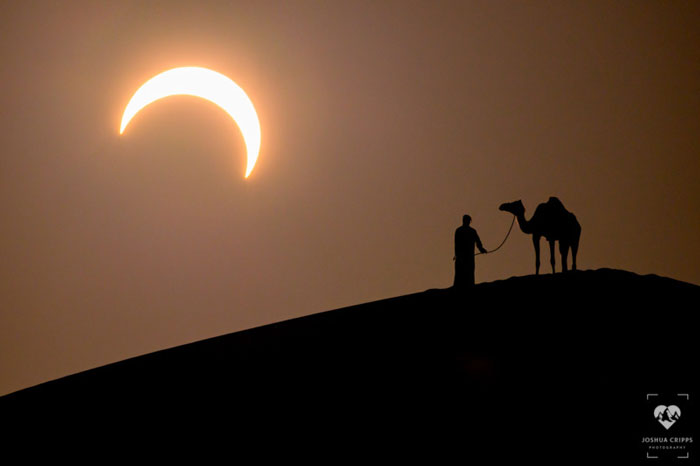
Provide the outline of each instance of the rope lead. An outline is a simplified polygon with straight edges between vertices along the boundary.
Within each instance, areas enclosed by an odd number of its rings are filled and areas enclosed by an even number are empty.
[[[508,238],[511,232],[515,221],[517,216],[513,215],[513,219],[510,227],[504,239],[498,247],[490,251],[487,251],[487,253],[492,253],[496,251],[501,248]],[[474,256],[480,255],[484,253],[479,252],[474,254]]]

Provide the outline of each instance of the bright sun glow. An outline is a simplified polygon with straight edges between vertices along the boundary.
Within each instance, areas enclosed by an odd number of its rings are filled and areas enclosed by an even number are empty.
[[[199,97],[213,102],[229,114],[237,124],[243,136],[247,152],[247,165],[245,177],[247,178],[253,170],[259,154],[261,139],[261,130],[257,114],[251,101],[243,90],[237,84],[227,77],[209,69],[198,67],[182,67],[172,69],[159,74],[149,80],[140,87],[131,98],[123,113],[120,131],[121,135],[132,118],[143,108],[155,101],[172,95],[189,95]]]

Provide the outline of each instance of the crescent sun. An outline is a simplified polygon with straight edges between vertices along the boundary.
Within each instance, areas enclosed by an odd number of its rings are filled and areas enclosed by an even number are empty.
[[[162,98],[175,95],[187,95],[199,97],[208,100],[222,108],[237,124],[242,134],[246,146],[247,156],[246,179],[250,175],[256,163],[260,149],[261,137],[260,123],[253,104],[241,87],[224,75],[206,68],[198,67],[179,67],[160,73],[144,83],[132,96],[124,111],[121,123],[120,134],[122,134],[133,117],[142,109],[153,102]]]

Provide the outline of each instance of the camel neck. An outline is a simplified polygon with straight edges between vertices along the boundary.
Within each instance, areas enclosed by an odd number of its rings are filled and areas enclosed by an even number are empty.
[[[532,230],[531,225],[529,221],[525,219],[524,213],[520,213],[516,216],[518,221],[521,231],[526,234],[531,234]]]

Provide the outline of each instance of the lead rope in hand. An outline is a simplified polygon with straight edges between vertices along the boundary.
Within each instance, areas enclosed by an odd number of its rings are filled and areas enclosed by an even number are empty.
[[[490,251],[487,251],[487,253],[492,253],[496,251],[501,248],[508,238],[513,228],[516,217],[517,216],[513,215],[513,219],[510,227],[504,239],[500,245],[496,248]],[[474,256],[480,255],[484,253],[479,252],[474,254]]]

